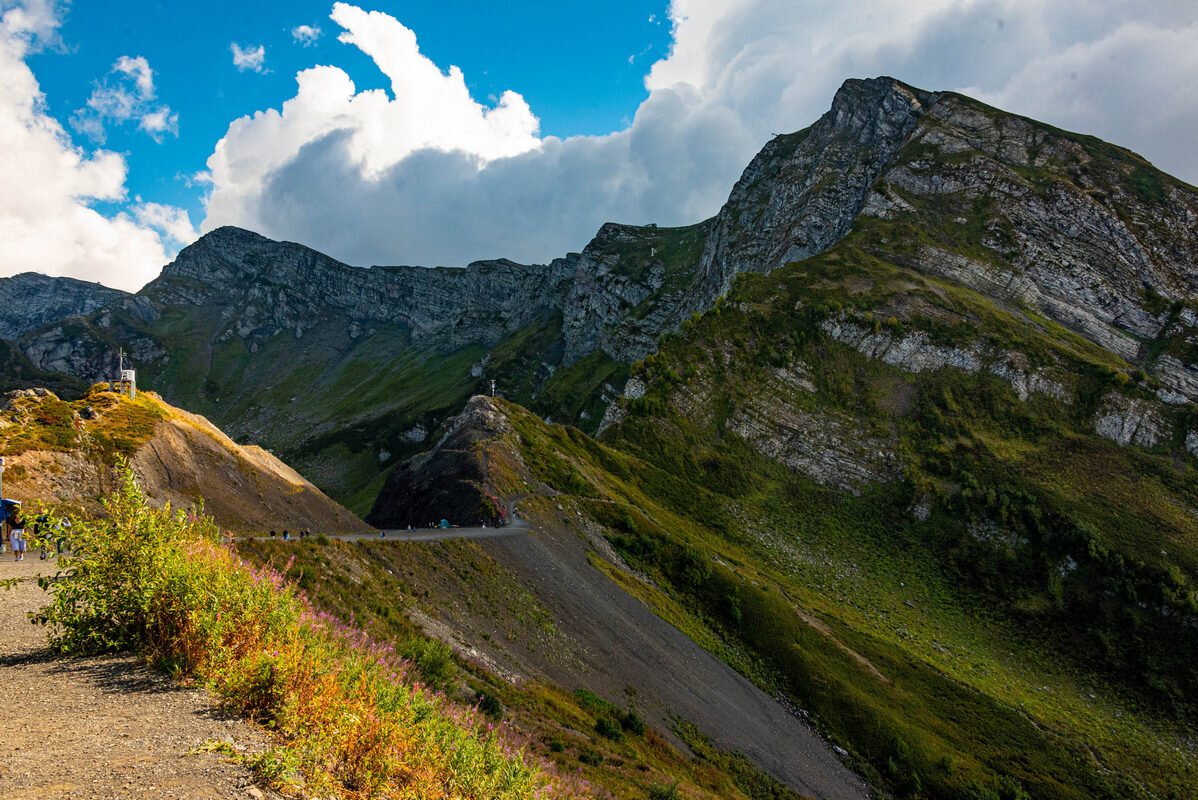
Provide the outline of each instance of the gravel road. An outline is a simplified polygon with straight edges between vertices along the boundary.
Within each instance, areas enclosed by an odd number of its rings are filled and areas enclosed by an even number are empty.
[[[54,570],[55,561],[39,562],[36,553],[17,564],[8,552],[0,556],[0,580],[15,577],[23,579],[16,590],[0,591],[0,684],[5,702],[0,717],[3,753],[0,759],[0,799],[19,800],[138,798],[196,798],[204,800],[278,797],[272,793],[255,788],[248,768],[218,753],[187,754],[207,741],[217,740],[257,753],[267,745],[264,733],[248,723],[227,719],[214,711],[206,692],[181,686],[128,655],[76,659],[55,656],[46,646],[46,629],[29,624],[25,614],[47,603],[47,596],[37,587],[38,572]]]

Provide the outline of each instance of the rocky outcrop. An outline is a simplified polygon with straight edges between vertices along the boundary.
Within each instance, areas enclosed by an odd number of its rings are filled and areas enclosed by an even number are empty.
[[[850,345],[863,354],[910,373],[921,373],[950,367],[971,374],[984,369],[1008,382],[1021,400],[1026,401],[1034,394],[1044,395],[1061,402],[1068,402],[1071,396],[1061,381],[1054,379],[1045,368],[1030,369],[1026,356],[1014,350],[991,352],[979,342],[973,342],[961,348],[934,344],[927,333],[919,330],[899,337],[883,331],[873,331],[843,317],[822,322],[821,329],[834,340]]]
[[[700,281],[686,296],[684,314],[708,308],[716,297],[726,292],[734,276],[746,271],[766,272],[822,252],[845,235],[865,203],[869,190],[929,107],[940,95],[914,89],[887,77],[869,80],[847,80],[837,93],[829,111],[807,130],[773,138],[747,167],[713,224],[713,231],[702,256]]]
[[[868,483],[894,479],[899,475],[892,443],[877,437],[862,435],[858,421],[847,415],[839,416],[829,412],[805,411],[786,405],[756,401],[739,409],[728,419],[727,428],[745,439],[761,454],[805,474],[819,483],[858,495]]]
[[[476,442],[490,440],[511,432],[511,426],[506,416],[491,397],[478,395],[471,398],[462,412],[449,422],[447,432],[429,452],[401,464],[389,474],[376,503],[367,519],[372,524],[382,528],[421,527],[444,518],[455,524],[477,524],[481,520],[491,518],[491,507],[484,503],[485,468],[477,453]]]
[[[914,257],[902,255],[908,242],[879,241],[875,249],[889,260],[964,284],[992,298],[1033,309],[1131,362],[1141,358],[1144,343],[1160,336],[1165,319],[1161,302],[1193,298],[1198,290],[1197,190],[1159,173],[1136,155],[1091,138],[1069,134],[1018,116],[1005,114],[959,95],[945,94],[932,104],[871,190],[862,215],[910,225],[906,232],[914,243],[938,238],[941,244],[917,246]],[[889,229],[904,234],[901,225]]]
[[[29,332],[71,316],[88,314],[122,297],[127,293],[98,284],[67,278],[47,276],[35,273],[23,273],[9,278],[0,278],[0,339],[16,339]]]
[[[1094,432],[1123,446],[1133,444],[1149,448],[1172,437],[1173,427],[1154,401],[1131,398],[1121,394],[1112,392],[1104,397],[1094,420]]]

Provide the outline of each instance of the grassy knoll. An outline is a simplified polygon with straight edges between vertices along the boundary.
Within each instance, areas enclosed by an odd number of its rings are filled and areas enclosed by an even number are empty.
[[[11,425],[0,427],[0,454],[17,455],[30,450],[68,451],[80,450],[111,465],[119,457],[131,455],[153,435],[156,423],[170,413],[154,395],[142,393],[134,401],[96,385],[71,403],[52,395],[15,398],[4,414]],[[95,412],[95,417],[85,422],[78,418],[79,413],[89,408]]]

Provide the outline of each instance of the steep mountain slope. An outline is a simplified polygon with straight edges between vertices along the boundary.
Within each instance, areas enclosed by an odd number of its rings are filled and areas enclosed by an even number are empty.
[[[536,416],[505,401],[476,395],[454,420],[449,433],[431,452],[390,475],[387,488],[407,490],[397,494],[384,490],[391,503],[374,511],[376,524],[401,527],[409,520],[448,518],[455,522],[495,516],[493,496],[506,506],[510,500],[533,530],[528,535],[478,542],[478,547],[516,581],[540,610],[537,634],[532,638],[502,635],[514,623],[509,610],[478,599],[478,588],[441,577],[435,588],[439,623],[504,673],[549,679],[560,686],[586,688],[619,705],[633,698],[640,714],[678,745],[683,744],[674,730],[679,719],[694,725],[723,750],[743,752],[775,778],[811,797],[864,797],[865,787],[798,717],[643,606],[591,563],[597,552],[614,556],[593,527],[579,523],[573,498],[555,499],[533,459],[544,453],[522,448],[520,443],[547,430]],[[412,571],[412,557],[394,549],[374,555],[401,575]],[[451,594],[466,594],[466,603],[451,601]],[[496,631],[483,639],[471,628]]]
[[[144,491],[157,504],[169,503],[176,508],[189,508],[199,503],[224,528],[246,532],[310,528],[319,532],[364,532],[372,530],[281,461],[259,447],[237,445],[205,419],[170,406],[151,393],[139,393],[137,400],[95,388],[75,403],[66,403],[44,389],[10,392],[0,403],[0,453],[6,457],[5,496],[31,503],[63,504],[95,509],[97,500],[116,486],[115,459],[126,456]]]
[[[552,427],[505,403],[499,423],[455,425],[444,450],[392,474],[376,505],[376,523],[429,514],[440,497],[419,488],[457,483],[454,498],[475,500],[466,516],[486,513],[489,497],[529,496],[519,506],[543,531],[537,540],[586,548],[594,568],[767,691],[783,695],[849,754],[874,785],[905,797],[1185,798],[1198,775],[1193,733],[1195,635],[1198,478],[1192,462],[1110,442],[1091,427],[1095,387],[1118,385],[1107,372],[1082,373],[1071,405],[1034,391],[1023,401],[1004,377],[946,364],[914,373],[866,355],[824,333],[820,317],[792,316],[796,293],[778,291],[780,278],[814,306],[844,288],[809,259],[768,276],[737,281],[727,303],[701,319],[633,374],[646,392],[619,405],[628,414],[598,444],[576,430]],[[453,634],[506,671],[576,678],[615,702],[621,685],[574,663],[554,636],[511,633],[509,612],[471,572],[457,585],[434,566],[424,571],[397,571],[417,595],[427,591]],[[553,557],[506,538],[483,549],[519,577],[521,588],[564,616],[551,630],[579,637],[607,612],[582,603],[584,580]],[[623,677],[636,695],[660,697],[634,669]],[[888,267],[900,293],[911,292],[912,273]],[[841,264],[835,272],[853,290],[865,276]],[[745,748],[758,764],[779,775],[767,751]],[[624,664],[617,652],[592,645],[602,663]],[[946,290],[946,303],[978,300]],[[1075,339],[1086,355],[1102,352]]]
[[[1198,654],[1198,483],[1194,406],[1162,381],[1031,311],[989,299],[964,286],[878,257],[885,238],[873,220],[863,219],[830,251],[761,276],[743,276],[723,302],[633,369],[627,397],[609,414],[606,443],[652,466],[636,472],[643,493],[625,501],[649,519],[597,514],[625,557],[684,597],[699,623],[714,624],[734,651],[744,647],[802,706],[815,709],[901,795],[968,796],[970,763],[998,773],[978,782],[1017,780],[1033,797],[1185,797],[1194,783],[1193,718],[1198,696],[1191,665]],[[865,657],[903,691],[874,686],[877,704],[862,700],[820,655],[789,650],[786,630],[802,630],[810,612],[857,641]],[[692,584],[670,553],[681,541],[738,567]],[[754,580],[778,587],[799,604],[797,612],[749,588]],[[980,694],[968,703],[932,680],[926,669]],[[1102,766],[1091,775],[1068,773],[1086,751]],[[880,665],[889,647],[909,661]],[[1039,734],[1020,728],[1011,714],[1026,718]],[[688,521],[664,523],[661,507]],[[904,704],[914,695],[932,716]],[[591,473],[610,486],[610,468]],[[1180,319],[1192,299],[1168,312]]]
[[[543,485],[523,489],[548,498],[591,537],[592,560],[649,606],[761,685],[784,694],[854,756],[872,782],[903,797],[1189,798],[1198,779],[1193,723],[1198,695],[1192,664],[1198,655],[1198,427],[1192,389],[1196,192],[1118,148],[994,111],[965,98],[870,83],[847,89],[886,89],[880,120],[835,111],[811,130],[767,147],[710,229],[733,231],[704,253],[705,279],[729,292],[632,367],[624,393],[604,418],[600,443],[520,414],[511,462],[525,465]],[[848,138],[828,158],[857,144],[884,157],[849,192],[826,196],[826,227],[812,231],[813,215],[785,213],[814,199],[801,185],[841,186],[836,171],[820,177],[806,144],[836,121]],[[383,521],[427,500],[428,470],[446,469],[435,457],[392,472],[372,518]],[[728,278],[712,253],[732,253],[743,274]],[[736,225],[737,213],[760,219],[761,238]],[[465,461],[491,437],[454,445]]]
[[[0,339],[13,339],[69,316],[88,314],[127,294],[98,284],[68,278],[50,277],[35,273],[23,273],[12,277],[0,278],[0,307],[6,310],[0,314]]]

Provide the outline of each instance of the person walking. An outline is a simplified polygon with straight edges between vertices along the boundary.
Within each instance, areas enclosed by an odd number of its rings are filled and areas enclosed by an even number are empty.
[[[25,523],[21,512],[18,507],[12,514],[9,521],[11,529],[11,543],[14,555],[14,561],[23,561],[25,550],[25,542],[24,531]]]

